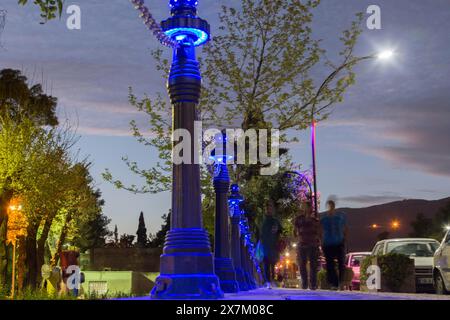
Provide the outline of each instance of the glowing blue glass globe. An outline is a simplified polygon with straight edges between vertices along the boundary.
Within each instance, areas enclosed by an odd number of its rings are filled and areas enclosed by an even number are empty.
[[[193,45],[195,46],[199,46],[203,44],[209,40],[209,36],[208,33],[202,30],[193,28],[181,27],[182,28],[178,28],[170,29],[165,31],[165,34],[171,38],[176,40],[177,41],[182,41],[188,38],[189,37],[193,39]]]
[[[198,17],[196,7],[198,4],[198,0],[170,0],[169,4],[171,8],[172,17],[162,22],[161,27],[165,34],[174,41],[187,45],[199,46],[210,40],[210,26],[206,21]]]

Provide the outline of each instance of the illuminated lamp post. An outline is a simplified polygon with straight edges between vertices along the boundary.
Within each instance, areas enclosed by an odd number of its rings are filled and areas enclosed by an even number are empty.
[[[161,299],[215,299],[223,297],[218,278],[214,273],[213,258],[208,234],[203,227],[201,208],[200,173],[200,166],[194,162],[195,155],[194,142],[191,146],[191,163],[173,164],[172,206],[171,229],[167,234],[164,248],[160,261],[160,275],[151,294],[152,298]],[[206,21],[196,16],[198,0],[170,0],[171,17],[161,23],[161,29],[170,40],[165,42],[177,42],[173,47],[173,60],[168,81],[168,90],[173,109],[173,130],[182,129],[187,130],[194,138],[194,121],[199,120],[197,108],[201,91],[201,77],[198,63],[196,59],[195,48],[207,42],[210,37],[210,27]],[[140,5],[144,1],[139,1],[135,5]]]
[[[231,219],[231,255],[234,264],[237,282],[241,291],[248,291],[249,289],[245,276],[244,272],[243,263],[244,256],[241,256],[241,241],[240,224],[242,212],[240,205],[244,199],[240,192],[239,186],[237,184],[233,184],[230,189],[231,193],[228,199],[230,211]]]
[[[7,236],[7,243],[12,244],[13,248],[12,259],[12,273],[11,294],[10,298],[14,300],[16,282],[15,284],[16,272],[16,252],[17,242],[20,237],[25,237],[27,234],[28,221],[27,221],[26,217],[22,211],[22,205],[17,203],[16,205],[17,200],[13,200],[11,205],[8,208]]]
[[[228,194],[230,186],[230,180],[227,166],[226,139],[226,134],[219,134],[215,137],[216,143],[216,149],[213,150],[211,157],[214,161],[214,177],[213,182],[216,200],[215,207],[215,228],[214,263],[215,273],[219,279],[221,289],[226,293],[234,293],[239,291],[239,286],[236,280],[236,274],[231,255],[230,245],[229,220]]]
[[[257,287],[256,279],[255,275],[256,271],[254,265],[254,261],[253,261],[249,251],[250,250],[247,246],[247,268],[249,277],[249,281],[251,285],[251,289],[256,289]]]

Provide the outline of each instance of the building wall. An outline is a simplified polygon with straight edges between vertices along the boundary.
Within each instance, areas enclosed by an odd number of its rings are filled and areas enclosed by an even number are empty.
[[[90,296],[95,295],[99,297],[136,296],[144,296],[149,294],[154,285],[154,281],[159,274],[157,273],[129,272],[131,271],[84,271],[85,281],[81,285],[83,294]]]
[[[81,262],[83,270],[98,271],[108,270],[115,271],[124,271],[147,272],[159,272],[160,262],[160,256],[162,253],[162,249],[146,248],[99,248],[90,250],[89,259],[85,264]]]

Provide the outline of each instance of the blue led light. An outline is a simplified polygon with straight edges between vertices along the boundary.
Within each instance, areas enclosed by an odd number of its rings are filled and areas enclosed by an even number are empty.
[[[224,156],[226,155],[211,155],[210,157],[209,155],[209,160],[211,160],[215,162],[216,163],[220,163],[218,164],[224,163],[228,160],[232,161],[234,157],[230,155]]]
[[[175,38],[177,40],[178,37],[184,35],[185,37],[190,36],[195,36],[193,37],[197,40],[194,41],[194,46],[199,46],[203,44],[209,40],[209,36],[208,33],[202,30],[193,28],[176,28],[165,31],[165,34],[169,37],[173,39]]]
[[[170,0],[169,6],[173,8],[174,7],[188,6],[195,7],[198,5],[198,1],[196,0]]]
[[[187,36],[183,34],[182,35],[178,35],[174,38],[178,41],[183,41]]]

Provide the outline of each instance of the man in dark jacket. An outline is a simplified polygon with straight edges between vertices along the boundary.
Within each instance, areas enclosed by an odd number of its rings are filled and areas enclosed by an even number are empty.
[[[262,225],[261,232],[261,243],[263,248],[264,256],[264,270],[266,285],[267,289],[271,289],[271,283],[273,279],[275,272],[275,266],[279,259],[279,254],[278,245],[280,236],[282,232],[281,224],[278,219],[273,216],[275,209],[273,201],[269,201],[269,203],[267,204],[265,217]]]
[[[327,202],[329,211],[322,215],[320,222],[322,227],[323,240],[322,247],[325,256],[328,281],[334,291],[342,287],[345,274],[345,245],[347,233],[347,226],[346,215],[342,212],[335,211],[335,203],[332,199]],[[338,264],[339,275],[337,275],[335,260],[337,260]]]
[[[301,278],[302,289],[306,289],[317,290],[317,277],[320,241],[320,223],[317,217],[314,216],[311,203],[310,201],[306,203],[304,211],[297,216],[294,223],[294,235],[298,238],[297,253]],[[307,264],[309,260],[309,278],[308,275]]]

